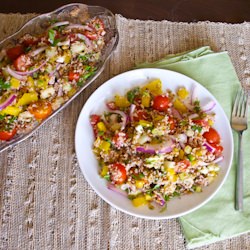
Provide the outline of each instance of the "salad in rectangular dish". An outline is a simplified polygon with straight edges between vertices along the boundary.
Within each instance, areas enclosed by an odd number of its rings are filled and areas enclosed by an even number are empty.
[[[24,139],[43,123],[64,107],[101,73],[105,62],[116,45],[118,40],[114,17],[109,11],[101,7],[93,7],[81,4],[71,4],[62,7],[50,13],[39,16],[29,22],[18,32],[12,36],[4,40],[0,45],[0,151],[15,143]]]

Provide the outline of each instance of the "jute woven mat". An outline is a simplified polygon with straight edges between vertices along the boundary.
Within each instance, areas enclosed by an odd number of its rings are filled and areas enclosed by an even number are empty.
[[[166,54],[180,52],[209,44],[215,51],[228,50],[241,82],[250,84],[250,24],[246,23],[233,25],[220,23],[203,22],[192,24],[182,23],[129,20],[117,15],[116,17],[120,35],[120,43],[104,71],[98,80],[83,93],[68,107],[47,123],[29,139],[0,155],[0,249],[92,249],[165,249],[178,250],[185,249],[185,243],[178,220],[174,219],[162,221],[151,221],[135,218],[113,209],[100,198],[95,193],[86,182],[80,171],[74,151],[74,134],[76,122],[82,106],[88,97],[98,86],[111,77],[117,74],[130,69],[137,63],[159,59]],[[0,14],[0,38],[4,37],[18,29],[24,22],[31,18],[34,14],[21,15],[17,14]],[[237,249],[241,250],[250,249],[250,233],[241,236],[207,246],[199,249]]]

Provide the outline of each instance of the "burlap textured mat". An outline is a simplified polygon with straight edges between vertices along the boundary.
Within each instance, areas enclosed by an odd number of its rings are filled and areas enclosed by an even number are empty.
[[[160,22],[132,20],[116,15],[120,37],[120,41],[117,49],[98,80],[83,93],[68,107],[47,123],[30,138],[15,147],[0,154],[0,249],[120,249],[165,249],[178,250],[185,249],[185,243],[178,220],[174,219],[162,221],[151,221],[135,218],[113,209],[100,198],[95,193],[86,182],[80,171],[74,151],[74,134],[76,122],[82,106],[90,94],[101,84],[112,76],[130,69],[137,63],[156,60],[167,54],[180,52],[206,45],[210,45],[214,51],[228,50],[240,80],[245,84],[250,84],[250,24],[246,23],[233,25],[229,24],[204,22],[190,24],[186,23],[176,23],[165,21]],[[34,14],[21,15],[17,14],[0,14],[0,38],[5,37],[16,30]],[[246,234],[232,239],[216,243],[199,249],[237,249],[241,250],[250,249],[250,235]]]

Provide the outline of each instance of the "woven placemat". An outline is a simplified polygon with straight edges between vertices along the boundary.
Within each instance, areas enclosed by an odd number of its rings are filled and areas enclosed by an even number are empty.
[[[95,194],[82,175],[74,151],[74,133],[78,116],[83,104],[91,93],[106,80],[115,75],[130,69],[137,63],[156,60],[170,53],[176,53],[206,45],[210,45],[214,51],[228,51],[240,79],[244,84],[250,84],[250,23],[229,24],[205,22],[195,23],[177,23],[166,21],[157,22],[151,21],[129,20],[117,14],[116,18],[120,35],[120,42],[101,76],[68,107],[47,123],[30,138],[15,147],[0,154],[0,249],[112,249],[163,249],[180,250],[185,249],[185,242],[178,219],[155,221],[140,219],[125,214],[112,208]],[[16,30],[35,14],[22,15],[18,14],[0,14],[0,38],[5,37]],[[250,249],[250,233],[241,236],[207,246],[199,249],[226,249],[241,250]]]

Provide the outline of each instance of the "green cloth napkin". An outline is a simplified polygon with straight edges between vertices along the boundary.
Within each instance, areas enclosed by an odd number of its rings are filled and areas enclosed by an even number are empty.
[[[234,159],[230,173],[226,181],[214,198],[209,201],[206,205],[188,215],[181,217],[180,220],[187,243],[187,248],[192,248],[197,247],[242,234],[250,231],[250,154],[250,129],[244,133],[243,141],[244,157],[244,213],[235,211],[234,206],[235,175],[236,171],[236,152],[234,155]],[[161,68],[176,71],[192,78],[200,83],[210,91],[216,98],[222,106],[229,119],[236,91],[240,84],[229,56],[227,52],[214,53],[208,46],[192,51],[185,52],[175,55],[170,55],[159,61],[152,63],[146,63],[138,65],[137,68]],[[237,135],[234,131],[235,153],[238,147]]]

